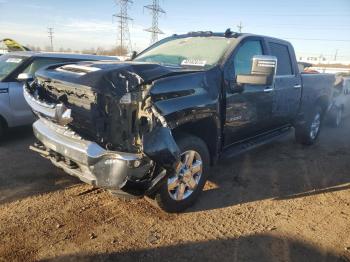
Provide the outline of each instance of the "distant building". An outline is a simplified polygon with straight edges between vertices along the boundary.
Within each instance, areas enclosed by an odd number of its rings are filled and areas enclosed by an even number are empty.
[[[327,61],[325,57],[321,55],[322,56],[299,56],[298,59],[299,62],[306,62],[314,64],[322,63]]]
[[[332,59],[328,59],[324,56],[322,55],[318,56],[314,56],[300,55],[301,56],[297,56],[298,60],[298,62],[305,62],[313,64],[324,64],[326,65],[333,64],[331,65],[336,64],[341,65],[350,66],[350,61],[340,60],[333,60],[333,56]]]
[[[306,62],[314,65],[311,69],[315,70],[321,73],[335,73],[333,74],[342,73],[350,73],[350,61],[334,60],[326,59],[323,55],[317,56],[310,56],[304,55],[302,56],[297,56],[298,58],[298,62]]]

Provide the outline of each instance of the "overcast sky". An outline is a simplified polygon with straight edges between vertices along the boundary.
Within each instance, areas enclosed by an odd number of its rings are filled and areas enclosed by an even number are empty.
[[[166,33],[164,36],[198,30],[224,31],[229,27],[237,31],[236,25],[242,21],[244,32],[263,34],[287,39],[293,43],[299,56],[306,54],[315,56],[322,54],[328,58],[333,57],[338,49],[338,60],[350,60],[350,0],[263,0],[219,0],[215,1],[211,0],[160,0],[161,6],[168,12],[159,19],[160,28]],[[23,44],[29,44],[43,47],[49,45],[47,27],[54,27],[55,32],[54,45],[56,49],[61,47],[79,50],[98,46],[109,48],[116,44],[117,23],[112,18],[112,14],[116,13],[118,9],[113,0],[30,0],[0,0],[0,38],[8,37],[13,38]],[[135,0],[130,9],[130,16],[134,19],[130,26],[131,39],[134,49],[140,50],[146,47],[150,41],[150,34],[143,30],[151,25],[151,15],[142,7],[153,2],[149,0]]]

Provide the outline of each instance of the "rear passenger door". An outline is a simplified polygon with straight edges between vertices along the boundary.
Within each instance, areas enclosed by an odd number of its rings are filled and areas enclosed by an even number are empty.
[[[277,57],[277,71],[275,79],[272,110],[273,126],[276,128],[293,123],[299,108],[302,91],[301,78],[297,68],[294,51],[291,45],[284,41],[272,40],[268,40],[268,46],[270,55]]]

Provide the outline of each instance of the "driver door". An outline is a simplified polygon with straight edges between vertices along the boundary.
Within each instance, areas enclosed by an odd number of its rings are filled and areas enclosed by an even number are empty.
[[[240,93],[234,91],[236,84],[235,79],[238,74],[251,74],[252,58],[256,55],[265,55],[265,50],[262,39],[256,38],[250,39],[248,38],[236,48],[232,59],[229,60],[228,70],[225,70],[225,81],[226,85],[224,90],[226,98],[225,118],[224,129],[224,145],[229,146],[233,144],[250,138],[269,130],[271,123],[273,96],[273,88],[270,86],[245,85]]]

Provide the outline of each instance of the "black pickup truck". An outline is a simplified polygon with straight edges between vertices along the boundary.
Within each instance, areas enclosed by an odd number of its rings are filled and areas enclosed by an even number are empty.
[[[155,44],[126,62],[87,62],[49,67],[37,73],[35,79],[26,83],[23,94],[39,119],[32,125],[38,142],[31,148],[67,172],[94,186],[109,189],[113,194],[139,197],[146,196],[168,212],[179,212],[193,204],[200,193],[208,177],[209,168],[221,159],[234,156],[280,137],[294,128],[297,141],[310,146],[317,140],[325,113],[329,110],[334,76],[324,74],[300,74],[292,45],[283,40],[257,35],[235,33],[228,30],[224,33],[196,32],[169,37]]]

